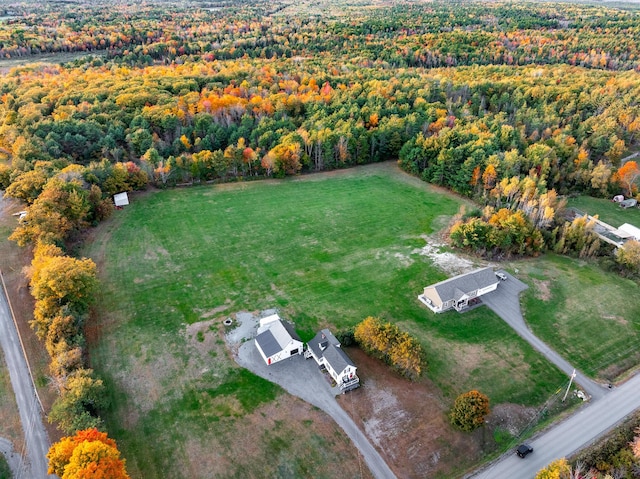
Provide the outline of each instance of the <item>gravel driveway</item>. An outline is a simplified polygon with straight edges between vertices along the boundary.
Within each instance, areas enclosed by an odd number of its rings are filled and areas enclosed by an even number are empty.
[[[227,342],[237,353],[233,355],[239,365],[268,380],[279,385],[289,393],[296,396],[321,409],[334,419],[349,437],[360,452],[374,477],[378,479],[392,479],[396,477],[384,460],[362,432],[336,401],[335,396],[340,392],[338,388],[332,388],[318,368],[313,359],[305,360],[301,354],[267,366],[257,350],[253,340],[257,330],[259,318],[247,313],[240,313],[236,315],[238,327],[227,335]],[[266,316],[273,313],[265,311],[262,316]]]

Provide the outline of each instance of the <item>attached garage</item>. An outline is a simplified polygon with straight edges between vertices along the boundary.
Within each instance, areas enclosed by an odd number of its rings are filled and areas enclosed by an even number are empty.
[[[261,325],[256,336],[255,341],[256,346],[266,364],[270,365],[274,363],[298,354],[302,354],[303,350],[303,344],[293,328],[290,324],[280,319],[276,314],[267,318],[263,318],[260,323]]]

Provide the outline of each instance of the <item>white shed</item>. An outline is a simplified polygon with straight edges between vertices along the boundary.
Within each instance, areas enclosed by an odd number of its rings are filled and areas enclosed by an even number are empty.
[[[116,207],[120,207],[124,206],[129,205],[128,195],[126,191],[121,193],[116,194],[113,196],[114,202]]]
[[[293,328],[290,324],[280,319],[276,314],[267,318],[263,318],[255,340],[255,344],[264,361],[269,365],[303,352],[303,344]]]

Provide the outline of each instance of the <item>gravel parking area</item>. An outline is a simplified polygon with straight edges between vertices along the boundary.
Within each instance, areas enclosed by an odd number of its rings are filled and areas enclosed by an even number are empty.
[[[381,479],[392,479],[396,477],[384,460],[362,432],[336,401],[335,396],[340,393],[339,388],[332,388],[321,372],[313,359],[306,360],[303,355],[298,355],[270,365],[266,364],[255,346],[253,339],[256,333],[260,318],[273,314],[275,310],[269,310],[255,316],[250,313],[243,312],[236,314],[237,328],[229,332],[226,336],[227,343],[234,352],[234,358],[239,365],[264,378],[279,385],[289,393],[296,396],[321,409],[334,419],[339,426],[343,429],[358,449],[374,477]]]

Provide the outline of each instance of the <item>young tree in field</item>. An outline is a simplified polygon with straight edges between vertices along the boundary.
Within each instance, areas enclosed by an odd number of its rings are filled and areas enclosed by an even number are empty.
[[[461,430],[469,432],[474,430],[483,425],[485,418],[490,413],[489,404],[489,398],[485,395],[476,390],[472,390],[468,392],[460,395],[455,401],[449,416],[453,426]]]
[[[628,196],[632,196],[637,189],[636,181],[640,176],[640,169],[635,161],[628,161],[619,169],[615,175],[616,178],[624,187]]]
[[[545,468],[541,470],[536,474],[535,479],[571,479],[572,475],[571,467],[568,463],[566,459],[562,458],[552,462]]]
[[[125,460],[120,458],[120,453],[114,440],[108,438],[106,433],[101,432],[94,428],[76,431],[74,436],[64,437],[58,442],[52,445],[47,455],[49,462],[48,474],[57,474],[61,479],[129,479],[125,467]]]

